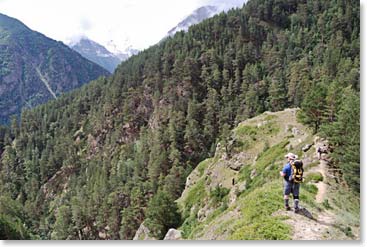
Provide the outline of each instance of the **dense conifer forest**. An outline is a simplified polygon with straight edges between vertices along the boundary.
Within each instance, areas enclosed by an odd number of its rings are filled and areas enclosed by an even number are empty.
[[[66,239],[131,239],[144,220],[157,238],[162,238],[169,228],[178,226],[183,222],[174,200],[181,195],[187,176],[199,162],[213,154],[218,141],[225,139],[229,131],[240,122],[266,111],[277,111],[290,107],[301,107],[299,119],[320,135],[328,139],[333,147],[334,162],[351,188],[359,196],[360,140],[359,112],[360,92],[360,35],[359,2],[350,0],[250,0],[240,9],[234,9],[218,15],[190,28],[187,33],[181,32],[123,62],[111,77],[95,80],[75,91],[34,109],[23,111],[20,119],[14,118],[10,127],[0,127],[0,230],[3,238]]]

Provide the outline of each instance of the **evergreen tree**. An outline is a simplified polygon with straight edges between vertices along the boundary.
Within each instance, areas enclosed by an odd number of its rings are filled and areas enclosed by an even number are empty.
[[[151,232],[152,236],[159,239],[162,239],[170,228],[175,228],[181,223],[180,215],[178,212],[178,208],[173,198],[166,192],[162,190],[158,190],[157,192],[150,201],[147,208],[146,215],[146,219],[145,221],[146,225]]]
[[[326,104],[326,97],[327,91],[325,85],[321,84],[314,86],[311,90],[309,94],[306,96],[304,101],[303,101],[301,110],[297,116],[302,123],[312,126],[314,133],[317,133],[322,123],[325,118]]]
[[[71,220],[71,216],[70,207],[65,205],[64,205],[59,208],[58,209],[57,214],[56,221],[54,225],[54,229],[50,237],[54,240],[63,240],[67,239],[70,233]]]
[[[204,134],[206,142],[206,147],[210,147],[210,145],[213,145],[216,140],[217,135],[219,130],[218,127],[218,113],[220,108],[219,103],[219,98],[218,94],[216,90],[212,88],[208,88],[208,94],[206,102],[206,111],[205,116],[203,121],[204,127]],[[212,149],[210,149],[210,153],[211,152],[215,151]]]
[[[286,92],[285,82],[285,78],[283,76],[281,70],[271,77],[271,81],[269,89],[269,108],[273,111],[278,111],[284,109],[287,103]]]
[[[334,150],[332,155],[336,160],[337,164],[342,170],[344,178],[351,187],[352,188],[359,193],[360,189],[360,99],[359,94],[349,87],[343,90],[342,95],[342,103],[336,117],[336,121],[322,126],[322,134],[329,139],[330,143]]]

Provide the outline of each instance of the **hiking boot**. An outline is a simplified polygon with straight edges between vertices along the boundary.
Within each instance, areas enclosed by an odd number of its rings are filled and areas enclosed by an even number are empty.
[[[300,207],[299,209],[298,207],[294,209],[295,214],[296,213],[300,213]]]
[[[285,206],[285,210],[288,211],[292,210],[291,209],[291,207],[289,206]]]

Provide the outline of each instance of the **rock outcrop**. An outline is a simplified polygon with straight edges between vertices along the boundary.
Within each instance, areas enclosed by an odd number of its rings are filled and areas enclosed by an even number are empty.
[[[171,228],[170,230],[169,228],[169,230],[165,236],[163,240],[182,240],[181,231]]]
[[[134,240],[157,240],[149,235],[150,231],[146,226],[142,223],[139,228],[135,234],[135,235],[133,239]]]

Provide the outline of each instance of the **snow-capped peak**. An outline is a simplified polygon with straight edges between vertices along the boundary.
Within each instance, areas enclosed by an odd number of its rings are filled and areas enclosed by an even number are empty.
[[[168,36],[172,36],[177,32],[182,30],[187,31],[190,26],[198,23],[204,20],[213,16],[219,12],[220,11],[218,7],[208,5],[210,6],[204,6],[197,9],[191,14],[188,16],[175,27],[168,31]]]

